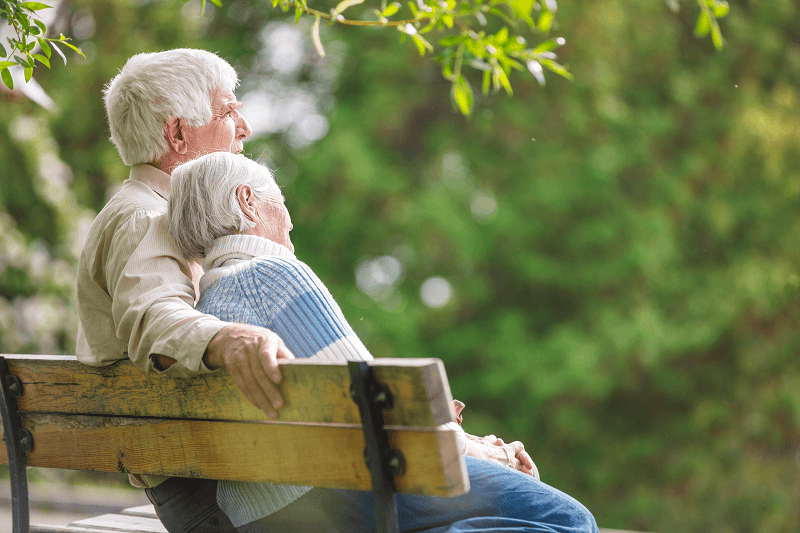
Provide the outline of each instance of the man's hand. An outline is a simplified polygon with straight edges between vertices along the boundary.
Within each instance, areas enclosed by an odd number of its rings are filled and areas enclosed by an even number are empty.
[[[246,324],[231,324],[220,330],[209,343],[203,360],[207,367],[212,368],[226,367],[234,382],[247,399],[273,419],[278,417],[278,411],[283,405],[283,400],[276,386],[282,379],[278,366],[278,359],[293,359],[294,357],[277,334],[265,328]]]

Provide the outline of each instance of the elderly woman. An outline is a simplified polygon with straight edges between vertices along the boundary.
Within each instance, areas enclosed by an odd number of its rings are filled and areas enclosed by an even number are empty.
[[[170,231],[185,257],[204,257],[198,309],[228,322],[241,322],[267,327],[279,335],[295,356],[343,360],[367,360],[372,358],[347,322],[330,293],[309,267],[295,258],[290,236],[292,225],[282,194],[268,169],[242,156],[226,153],[211,153],[177,167],[172,176],[168,218]],[[571,533],[598,531],[593,517],[579,502],[534,478],[531,468],[514,459],[514,448],[506,455],[502,441],[489,443],[473,437],[464,447],[469,455],[481,455],[481,450],[496,449],[503,455],[503,465],[473,456],[465,456],[471,487],[470,493],[450,499],[401,494],[396,497],[401,530],[420,532],[533,531]],[[374,531],[372,493],[296,486],[220,481],[217,486],[217,502],[241,533],[275,531]]]

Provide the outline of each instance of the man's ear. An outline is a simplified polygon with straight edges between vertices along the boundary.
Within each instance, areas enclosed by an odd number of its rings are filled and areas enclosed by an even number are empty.
[[[184,125],[179,117],[172,116],[164,123],[164,132],[168,145],[173,152],[183,155],[188,151],[188,144],[184,139],[183,132],[182,130]]]
[[[247,218],[256,223],[257,218],[256,199],[251,186],[245,183],[238,186],[236,190],[236,195],[240,208]]]

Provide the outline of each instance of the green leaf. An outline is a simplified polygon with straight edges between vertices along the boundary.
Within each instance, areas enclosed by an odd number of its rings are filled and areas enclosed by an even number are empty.
[[[491,71],[487,69],[483,71],[483,80],[482,91],[483,95],[488,95],[490,88],[491,75]]]
[[[439,42],[440,46],[444,47],[448,47],[456,45],[461,43],[465,41],[467,37],[463,35],[457,36],[449,36],[442,38]]]
[[[15,18],[20,24],[25,32],[28,32],[30,28],[30,23],[28,15],[20,11],[18,11]],[[23,37],[24,40],[24,34]]]
[[[418,19],[418,9],[415,3],[413,2],[409,2],[408,4],[409,8],[412,13],[414,19]]]
[[[536,24],[531,16],[535,4],[535,0],[511,0],[509,4],[512,10],[514,17],[527,23],[532,28],[536,27]],[[505,14],[499,15],[494,9],[491,11],[502,18],[505,17]]]
[[[85,58],[85,56],[81,50],[64,40],[65,41],[60,41],[60,42],[76,52],[80,55]]]
[[[442,75],[445,79],[450,80],[452,79],[452,66],[450,62],[449,61],[445,63],[444,64],[442,68]]]
[[[11,66],[15,66],[17,63],[13,61],[3,61],[1,62],[0,63],[0,68],[3,69],[7,68]]]
[[[536,46],[533,50],[534,53],[539,54],[555,49],[559,45],[555,39],[551,39],[543,42]]]
[[[8,69],[9,68],[2,68],[4,69],[0,70],[0,74],[2,77],[3,81],[5,84],[9,89],[9,90],[13,90],[14,85],[13,83],[13,79]]]
[[[34,22],[41,30],[43,36],[46,32],[46,25],[41,21],[37,19],[34,19]]]
[[[33,35],[39,35],[41,32],[39,28],[37,27],[31,27],[30,29],[30,33]],[[36,22],[35,19],[34,22]]]
[[[24,68],[26,68],[30,66],[28,62],[27,58],[24,59],[19,56],[15,55],[14,58],[17,64],[18,64]]]
[[[0,57],[7,57],[8,55],[6,52],[5,48],[0,43]]]
[[[564,67],[558,63],[550,59],[539,59],[539,63],[544,67],[553,72],[560,75],[565,78],[571,80],[573,79],[573,75]]]
[[[51,42],[51,45],[54,50],[60,55],[63,60],[65,65],[67,64],[67,60],[66,57],[56,44],[55,42]]]
[[[454,18],[453,14],[445,13],[441,15],[440,20],[449,28],[453,28],[454,22]]]
[[[20,7],[25,8],[31,11],[36,11],[44,9],[51,8],[51,6],[38,2],[25,2],[20,5]]]
[[[489,12],[502,19],[505,23],[514,28],[518,31],[518,24],[517,20],[511,18],[507,15],[501,10],[493,7]],[[524,17],[520,17],[516,12],[514,16],[518,17],[528,23],[530,27],[535,27],[535,23],[530,19],[530,15],[528,14]]]
[[[44,64],[49,70],[50,66],[49,59],[46,57],[40,54],[33,54],[32,58],[33,57],[41,63]]]
[[[495,67],[493,74],[495,77],[495,83],[499,83],[506,91],[509,96],[514,95],[511,87],[510,82],[504,70],[500,67]]]
[[[537,25],[538,29],[542,32],[548,32],[552,24],[554,17],[553,13],[546,10],[542,10],[540,14],[539,19]]]
[[[318,53],[321,57],[325,57],[325,53],[320,37],[320,22],[321,18],[320,15],[316,15],[314,23],[312,27],[312,38],[316,49]]]
[[[722,50],[724,46],[724,41],[718,24],[717,24],[715,20],[711,27],[711,35],[712,41],[714,45],[717,50]]]
[[[474,102],[473,92],[469,84],[463,76],[459,76],[453,83],[451,89],[451,95],[461,113],[465,116],[470,116]]]
[[[709,13],[703,10],[698,17],[697,22],[695,29],[695,36],[702,37],[708,34],[711,28],[711,23]]]
[[[427,51],[433,52],[433,46],[419,34],[415,34],[411,36],[415,43],[421,56],[424,56]]]
[[[304,11],[299,2],[295,2],[295,23],[297,24],[304,12]]]
[[[209,0],[211,3],[217,7],[222,7],[222,3],[221,0]]]
[[[387,8],[382,12],[382,16],[387,18],[395,14],[400,10],[401,4],[397,2],[395,2],[386,7]]]
[[[729,13],[730,9],[728,2],[724,0],[714,0],[713,3],[712,8],[715,18],[723,18]]]
[[[39,38],[37,40],[45,55],[48,59],[51,57],[52,52],[50,47],[46,40]]]
[[[205,8],[206,0],[201,0],[201,14],[204,14],[205,12]]]
[[[505,44],[508,39],[508,35],[509,31],[507,27],[504,26],[494,35],[493,40],[496,44],[501,45]]]
[[[336,6],[332,12],[332,17],[334,19],[345,10],[353,6],[361,4],[365,1],[363,0],[344,0]]]
[[[29,82],[32,76],[33,70],[33,68],[29,67],[25,69],[24,68],[24,73],[25,83]]]

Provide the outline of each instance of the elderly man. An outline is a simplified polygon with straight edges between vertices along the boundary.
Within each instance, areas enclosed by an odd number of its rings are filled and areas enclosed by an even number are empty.
[[[273,418],[283,403],[275,384],[281,381],[276,359],[293,357],[276,334],[258,326],[226,323],[194,310],[197,283],[202,272],[199,266],[184,259],[169,236],[164,220],[172,170],[179,164],[209,152],[239,152],[251,132],[233,92],[239,82],[235,71],[226,61],[207,51],[182,49],[133,56],[105,90],[105,101],[112,138],[125,164],[131,166],[129,178],[99,214],[91,228],[80,259],[77,283],[79,322],[77,358],[84,363],[100,367],[128,357],[144,371],[187,377],[225,366],[247,398]],[[165,523],[170,533],[187,532],[236,531],[216,504],[216,482],[132,475],[131,483],[144,489],[159,509],[165,506],[180,511],[169,515],[179,520]]]
[[[262,325],[277,333],[296,356],[346,360],[371,360],[370,354],[352,330],[328,290],[309,267],[295,258],[289,232],[293,227],[280,190],[266,168],[240,155],[216,152],[181,165],[173,173],[168,217],[170,230],[184,257],[203,257],[206,271],[200,282],[201,295],[198,309],[228,321]],[[465,457],[470,479],[470,493],[450,499],[401,494],[396,497],[401,531],[427,532],[534,531],[557,533],[598,532],[594,518],[579,502],[536,479],[529,468],[513,469],[504,465],[513,458],[513,449],[502,465],[481,458]],[[220,481],[216,489],[219,504],[240,533],[323,531],[362,532],[373,531],[375,526],[371,493],[284,485]],[[476,439],[470,441],[472,448],[503,450],[502,446]]]

